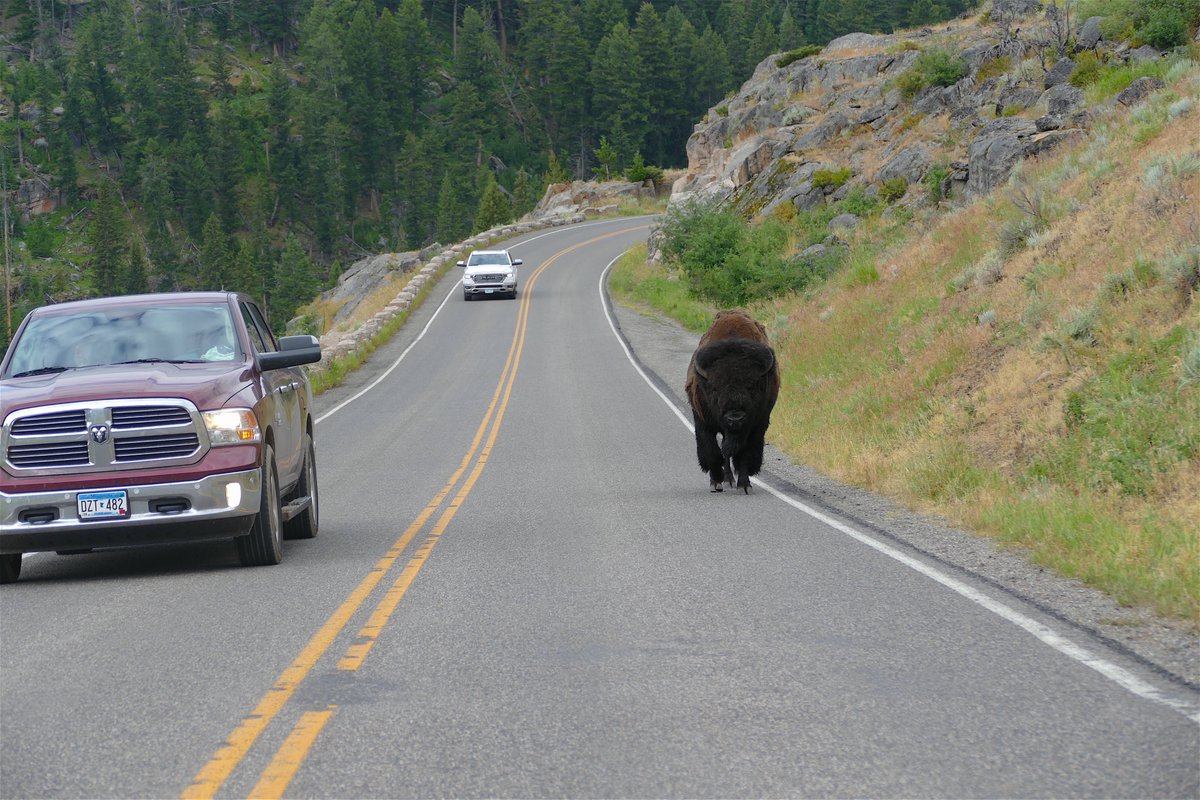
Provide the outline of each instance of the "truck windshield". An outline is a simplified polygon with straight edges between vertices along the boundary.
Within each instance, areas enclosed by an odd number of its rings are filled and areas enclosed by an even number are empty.
[[[156,306],[138,306],[45,315],[31,320],[21,335],[13,344],[13,354],[5,378],[121,363],[164,362],[175,363],[233,361],[242,357],[228,307],[223,304],[181,304]]]

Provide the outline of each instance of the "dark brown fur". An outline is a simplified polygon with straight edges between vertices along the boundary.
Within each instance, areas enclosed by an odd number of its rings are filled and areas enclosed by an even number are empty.
[[[742,310],[724,310],[717,314],[711,327],[702,337],[689,364],[686,391],[693,414],[698,459],[702,470],[709,474],[711,491],[721,491],[723,482],[734,486],[735,472],[737,487],[749,494],[750,477],[761,470],[765,435],[780,386],[779,369],[763,326]]]

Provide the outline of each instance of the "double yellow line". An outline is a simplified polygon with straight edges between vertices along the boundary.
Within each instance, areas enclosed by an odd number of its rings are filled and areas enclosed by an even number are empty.
[[[249,714],[197,774],[181,796],[186,800],[212,798],[244,759],[260,735],[279,714],[321,658],[331,649],[339,635],[418,534],[442,505],[474,460],[474,467],[427,536],[379,602],[336,666],[339,670],[354,671],[360,667],[411,584],[482,473],[499,431],[516,377],[526,334],[532,289],[541,273],[558,259],[582,247],[627,232],[623,230],[598,236],[554,254],[534,271],[522,291],[516,328],[504,368],[490,403],[467,452],[456,471],[383,556],[316,633]],[[281,798],[324,726],[332,718],[337,706],[331,705],[322,710],[305,712],[250,792],[252,798]]]

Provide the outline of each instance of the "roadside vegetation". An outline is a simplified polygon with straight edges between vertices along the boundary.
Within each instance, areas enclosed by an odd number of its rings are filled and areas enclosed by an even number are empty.
[[[613,270],[612,290],[624,303],[656,309],[699,333],[719,306],[744,305],[767,326],[783,368],[783,389],[768,438],[793,458],[848,483],[883,493],[1019,548],[1035,562],[1110,593],[1117,600],[1200,626],[1200,227],[1200,154],[1195,150],[1200,71],[1193,60],[1157,66],[1169,87],[1132,110],[1119,109],[1098,120],[1079,143],[1019,168],[1005,187],[971,205],[955,205],[929,190],[925,205],[909,212],[874,198],[836,253],[819,262],[799,257],[840,207],[780,216],[750,226],[713,208],[673,209],[663,226],[661,262],[634,251]],[[710,274],[733,264],[726,276]]]

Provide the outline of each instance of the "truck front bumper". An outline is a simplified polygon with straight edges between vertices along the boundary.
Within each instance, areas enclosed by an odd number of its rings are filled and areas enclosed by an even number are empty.
[[[256,469],[213,475],[192,481],[118,487],[127,491],[129,516],[117,519],[81,520],[78,515],[77,491],[60,491],[10,494],[0,491],[0,554],[46,551],[82,550],[177,542],[228,539],[246,534],[261,506],[261,472]]]

